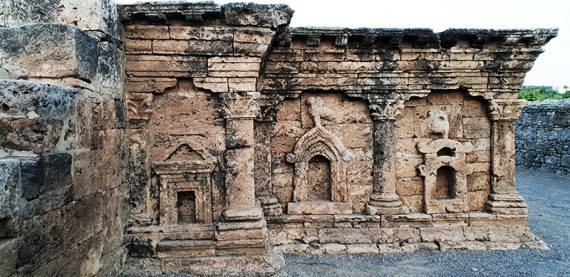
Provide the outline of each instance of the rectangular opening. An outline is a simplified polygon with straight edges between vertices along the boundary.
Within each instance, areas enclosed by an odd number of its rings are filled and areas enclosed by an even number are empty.
[[[195,223],[196,221],[196,196],[194,191],[182,191],[177,193],[177,204],[178,220],[178,224],[182,224]]]

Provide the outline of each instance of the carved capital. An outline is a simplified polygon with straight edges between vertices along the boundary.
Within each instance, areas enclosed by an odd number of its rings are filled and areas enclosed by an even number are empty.
[[[370,99],[369,106],[370,111],[370,115],[373,121],[388,120],[394,120],[400,113],[404,106],[404,100],[386,99]]]
[[[275,121],[279,103],[285,98],[282,96],[274,96],[267,98],[262,98],[258,99],[259,114],[257,112],[256,121],[274,122]]]
[[[259,98],[259,93],[256,92],[252,93],[228,93],[222,94],[221,99],[222,97],[223,113],[225,118],[255,118],[258,113],[259,108],[257,102],[258,96]]]
[[[527,101],[519,99],[494,99],[490,101],[490,116],[492,120],[499,121],[513,121],[517,120],[521,113],[521,112]]]
[[[153,111],[152,108],[153,94],[147,93],[130,93],[126,102],[127,110],[127,117],[129,121],[148,121]]]

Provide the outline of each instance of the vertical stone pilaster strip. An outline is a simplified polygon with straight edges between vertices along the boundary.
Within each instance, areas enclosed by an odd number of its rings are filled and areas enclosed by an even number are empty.
[[[254,120],[257,110],[256,99],[257,93],[230,93],[222,95],[226,128],[226,150],[225,154],[226,172],[226,208],[224,212],[224,218],[229,221],[239,221],[258,220],[262,218],[261,208],[256,206],[255,196],[254,175],[254,147],[255,143],[254,136]]]
[[[514,100],[496,99],[491,101],[490,106],[490,116],[492,121],[491,148],[492,163],[491,168],[491,193],[487,202],[487,209],[493,213],[500,214],[526,215],[528,213],[526,204],[521,196],[516,192],[515,187],[515,122],[518,118],[526,102],[525,100]]]
[[[254,125],[255,137],[255,182],[256,196],[259,200],[264,212],[265,216],[277,216],[283,214],[283,209],[277,198],[274,196],[272,182],[272,159],[271,144],[272,130],[279,100],[267,98],[265,99],[259,99],[258,102],[260,112],[257,117]]]
[[[373,193],[367,207],[368,214],[397,214],[404,212],[401,199],[396,192],[396,177],[395,164],[396,154],[394,130],[395,128],[395,119],[402,109],[404,104],[403,100],[379,99],[371,99],[369,107],[374,126],[373,141],[374,154],[373,175]]]

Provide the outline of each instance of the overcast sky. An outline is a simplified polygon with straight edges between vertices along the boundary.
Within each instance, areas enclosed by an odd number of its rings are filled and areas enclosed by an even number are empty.
[[[411,28],[417,27],[433,29],[438,32],[450,28],[490,28],[497,29],[520,28],[559,28],[559,35],[545,47],[545,52],[537,60],[534,67],[528,74],[525,80],[525,85],[549,85],[553,86],[570,85],[570,1],[562,0],[481,0],[464,1],[456,0],[392,0],[388,1],[380,0],[251,0],[245,2],[268,3],[282,3],[287,4],[295,10],[291,26],[310,26],[349,27],[353,28],[362,27]],[[149,2],[138,0],[114,0],[119,3]],[[244,2],[237,1],[217,0],[213,2],[221,4],[232,2]],[[161,0],[152,0],[156,2]]]

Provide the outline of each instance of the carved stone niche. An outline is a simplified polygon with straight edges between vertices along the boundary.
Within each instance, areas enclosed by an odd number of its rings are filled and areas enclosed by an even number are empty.
[[[190,140],[182,140],[175,143],[176,146],[172,147],[166,151],[167,154],[159,161],[153,163],[153,170],[158,176],[160,183],[160,189],[159,193],[160,203],[160,225],[212,224],[212,186],[211,175],[215,168],[215,158],[206,151],[202,150],[197,144]]]
[[[293,202],[288,203],[288,214],[352,214],[352,204],[348,202],[348,187],[346,181],[346,163],[352,160],[352,153],[346,148],[338,137],[321,125],[321,117],[325,117],[329,111],[323,104],[323,100],[319,97],[311,97],[306,101],[310,107],[309,111],[316,125],[304,134],[296,143],[293,152],[287,155],[287,161],[294,164],[294,177]]]
[[[438,139],[428,143],[422,142],[417,145],[418,151],[424,154],[424,164],[417,167],[422,177],[424,177],[424,202],[425,212],[428,214],[452,212],[469,212],[468,198],[467,176],[473,173],[472,166],[465,162],[465,155],[473,151],[473,145],[469,142],[461,142],[449,139]]]

